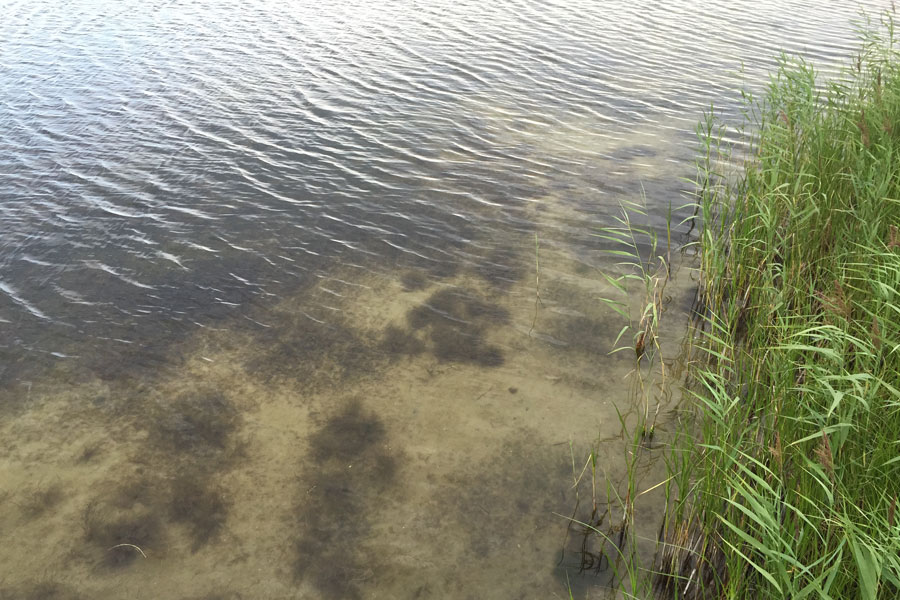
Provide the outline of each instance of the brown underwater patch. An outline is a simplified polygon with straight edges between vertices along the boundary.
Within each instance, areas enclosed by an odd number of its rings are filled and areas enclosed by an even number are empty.
[[[501,349],[486,342],[485,335],[490,328],[509,323],[509,313],[505,308],[482,300],[469,292],[458,288],[445,288],[434,293],[421,305],[407,312],[407,320],[412,330],[422,332],[430,342],[433,354],[441,361],[475,364],[486,367],[495,367],[504,364],[504,357]]]
[[[246,360],[245,367],[248,373],[269,382],[286,382],[312,392],[319,391],[374,374],[386,361],[380,351],[378,337],[370,332],[357,330],[347,324],[338,313],[326,315],[327,320],[316,320],[304,314],[293,314],[284,318],[277,327],[258,334],[253,347],[259,350]]]
[[[466,531],[469,551],[476,556],[485,558],[498,555],[508,550],[512,538],[527,535],[536,524],[529,522],[562,509],[560,491],[571,476],[571,468],[565,448],[542,445],[527,441],[538,439],[532,431],[513,438],[502,445],[492,457],[490,465],[481,464],[462,480],[451,482],[458,493],[447,495],[448,510]],[[544,549],[550,558],[555,549]]]
[[[419,270],[408,270],[401,275],[401,281],[404,291],[409,292],[423,290],[428,286],[429,282],[427,275],[423,272]]]
[[[395,359],[405,356],[412,356],[420,354],[425,351],[426,347],[424,342],[410,332],[394,325],[390,325],[385,328],[381,342],[381,347],[390,358]]]
[[[367,551],[366,543],[371,531],[373,514],[379,509],[379,496],[394,483],[398,458],[388,450],[384,424],[377,416],[364,410],[359,400],[352,400],[326,422],[322,428],[310,438],[303,486],[295,510],[299,533],[294,542],[295,556],[292,569],[295,581],[309,584],[324,597],[353,599],[361,597],[360,582],[376,576],[372,566],[384,559]]]
[[[529,264],[526,256],[515,250],[504,248],[495,248],[482,258],[474,268],[475,273],[490,285],[492,289],[499,291],[507,291],[524,276]]]
[[[80,600],[84,597],[78,594],[67,586],[53,581],[43,581],[28,583],[12,588],[0,588],[0,600]]]
[[[29,520],[38,518],[58,505],[64,497],[63,486],[59,483],[53,483],[51,484],[39,484],[33,487],[23,490],[20,494],[18,504],[25,518]]]
[[[161,398],[147,403],[148,443],[158,452],[174,454],[195,463],[203,459],[214,462],[221,462],[225,460],[229,451],[233,449],[231,445],[233,434],[240,424],[240,416],[234,404],[223,394],[216,391],[199,390],[192,393],[186,393],[170,398]]]
[[[167,502],[167,514],[170,520],[186,527],[191,540],[191,551],[195,552],[216,538],[224,527],[229,512],[230,504],[224,492],[211,477],[188,471],[178,475],[169,485],[169,496]]]
[[[114,569],[127,567],[137,560],[145,557],[147,553],[153,554],[162,547],[165,535],[163,521],[153,507],[145,503],[148,498],[141,497],[135,498],[127,492],[121,495],[115,495],[110,499],[95,499],[88,504],[83,513],[84,536],[91,559],[97,566]]]
[[[133,394],[117,408],[147,432],[133,450],[130,474],[98,486],[83,512],[82,520],[89,561],[103,568],[119,569],[131,566],[151,553],[157,555],[169,548],[179,539],[186,539],[192,553],[217,539],[225,525],[231,504],[226,493],[217,482],[244,455],[235,434],[243,420],[230,397],[214,389],[202,387],[168,395],[163,384],[158,391]]]

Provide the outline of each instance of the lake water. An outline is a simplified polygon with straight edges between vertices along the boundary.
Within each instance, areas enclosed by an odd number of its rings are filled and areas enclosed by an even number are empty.
[[[686,179],[694,175],[695,125],[712,102],[733,116],[740,87],[760,89],[779,49],[802,54],[831,72],[854,53],[855,2],[436,1],[0,1],[0,533],[0,598],[555,598],[604,596],[608,576],[580,572],[577,545],[562,514],[585,518],[584,460],[593,446],[598,454],[598,486],[621,484],[625,453],[617,407],[629,419],[633,353],[608,354],[623,321],[599,299],[615,295],[600,273],[618,271],[596,230],[612,224],[624,202],[646,201],[649,226],[664,233],[668,205],[675,206],[675,245],[688,241]],[[694,292],[685,268],[668,289],[667,342],[676,348]],[[640,498],[637,536],[650,556],[662,513],[661,488]],[[654,394],[660,432],[670,431],[676,399]],[[651,461],[638,486],[648,490],[663,477]]]

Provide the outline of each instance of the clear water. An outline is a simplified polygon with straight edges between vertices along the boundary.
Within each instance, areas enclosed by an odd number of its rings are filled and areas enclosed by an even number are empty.
[[[805,55],[830,73],[853,54],[855,2],[748,2],[500,2],[76,1],[0,1],[0,529],[0,598],[564,598],[568,580],[579,597],[601,596],[606,578],[580,573],[565,519],[576,505],[574,484],[589,448],[598,439],[601,476],[618,483],[623,462],[617,406],[626,413],[633,356],[608,353],[622,323],[598,298],[613,294],[599,273],[616,269],[595,232],[619,214],[621,203],[646,199],[651,226],[663,231],[668,205],[683,206],[695,148],[694,126],[711,102],[734,115],[739,88],[760,89],[779,49]],[[670,336],[676,345],[693,289],[686,271],[670,287]],[[650,552],[663,501],[658,492],[641,497],[640,534]],[[665,431],[672,409],[664,397],[658,422]],[[659,481],[651,468],[641,480],[645,490]],[[685,242],[687,225],[678,226],[675,242]]]

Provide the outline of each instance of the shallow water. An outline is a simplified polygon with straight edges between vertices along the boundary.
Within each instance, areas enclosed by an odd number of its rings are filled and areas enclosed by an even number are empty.
[[[598,485],[621,482],[624,450],[617,408],[629,418],[631,356],[608,353],[623,322],[598,299],[615,294],[600,274],[618,269],[594,233],[620,213],[621,202],[647,201],[650,226],[664,232],[667,206],[675,206],[675,243],[688,240],[683,179],[693,176],[694,126],[711,101],[733,115],[738,88],[760,89],[779,49],[801,53],[831,72],[853,52],[854,3],[778,2],[377,2],[0,2],[0,520],[0,598],[564,598],[571,584],[579,597],[602,596],[609,576],[579,573],[578,545],[561,514],[584,518],[589,491],[575,485],[591,444],[598,442]],[[693,292],[685,269],[669,288],[668,342],[674,356]],[[662,509],[659,490],[640,498],[640,546],[649,554]],[[677,398],[660,397],[660,431],[667,430]],[[640,479],[644,490],[660,481],[659,465],[649,464]]]

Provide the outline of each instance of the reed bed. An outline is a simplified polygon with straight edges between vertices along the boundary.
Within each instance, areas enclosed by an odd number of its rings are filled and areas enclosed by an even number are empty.
[[[862,23],[860,52],[840,77],[824,83],[809,63],[784,56],[759,99],[745,92],[741,124],[724,124],[711,110],[698,128],[701,143],[696,208],[697,239],[686,246],[697,262],[698,293],[689,333],[678,360],[664,360],[658,335],[671,263],[669,244],[661,254],[656,233],[635,223],[644,215],[641,205],[624,205],[622,219],[597,234],[615,243],[626,274],[607,278],[626,297],[640,284],[647,299],[639,317],[630,317],[629,302],[604,299],[630,321],[618,336],[636,356],[634,405],[623,425],[628,470],[627,489],[606,491],[607,505],[615,507],[622,520],[604,528],[601,521],[579,524],[599,538],[617,597],[675,599],[844,599],[883,600],[900,598],[900,236],[900,44],[895,33],[893,8],[876,23]],[[642,491],[639,471],[649,458],[663,389],[684,383],[679,429],[666,437],[667,478]],[[641,556],[634,537],[634,499],[664,485],[667,508],[652,568]]]
[[[784,58],[760,99],[746,94],[740,147],[724,143],[723,125],[711,112],[700,128],[703,145],[699,182],[699,287],[686,389],[692,398],[684,431],[669,453],[668,511],[651,579],[654,593],[660,598],[795,599],[896,599],[900,597],[900,240],[900,57],[891,13],[867,28],[859,54],[842,77],[824,84],[812,66],[800,60]]]

